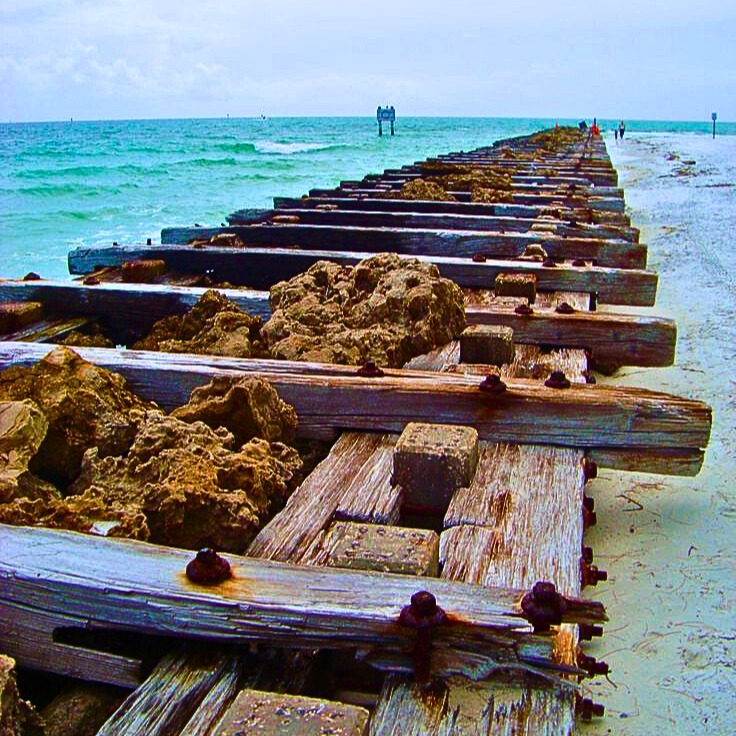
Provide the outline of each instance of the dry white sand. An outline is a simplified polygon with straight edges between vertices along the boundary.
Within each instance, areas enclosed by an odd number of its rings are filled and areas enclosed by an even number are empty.
[[[609,682],[599,677],[590,688],[593,699],[606,704],[607,718],[579,729],[581,733],[641,735],[662,734],[736,734],[736,633],[734,556],[736,507],[736,363],[736,136],[718,138],[690,135],[628,135],[622,143],[606,140],[612,160],[618,170],[632,222],[642,230],[641,241],[649,246],[649,267],[660,275],[657,305],[650,312],[675,318],[679,330],[675,366],[655,369],[625,368],[610,379],[617,384],[651,388],[706,401],[714,408],[713,432],[702,471],[695,479],[605,471],[588,487],[596,502],[598,525],[590,530],[585,541],[594,547],[597,565],[609,571],[609,581],[586,591],[607,605],[610,620],[605,636],[587,647],[589,654],[607,660],[612,668]]]

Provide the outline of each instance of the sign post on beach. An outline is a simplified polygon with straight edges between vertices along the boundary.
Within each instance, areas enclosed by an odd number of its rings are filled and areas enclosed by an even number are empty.
[[[713,130],[712,134],[714,140],[715,136],[716,127],[717,113],[713,112],[711,116],[713,124]]]

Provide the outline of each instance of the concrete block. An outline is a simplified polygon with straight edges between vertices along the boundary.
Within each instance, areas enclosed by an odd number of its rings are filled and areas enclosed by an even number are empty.
[[[455,489],[469,485],[474,475],[478,460],[478,433],[474,428],[458,426],[421,423],[408,423],[395,447],[393,459],[393,482],[402,486],[405,505],[429,508],[444,512]]]
[[[423,576],[438,576],[439,536],[430,530],[349,522],[335,522],[330,527],[321,544],[320,561],[327,566]]]
[[[363,708],[325,700],[246,689],[241,691],[214,731],[212,736],[323,736],[328,733],[334,736],[363,736],[367,733],[368,711]]]
[[[512,273],[499,273],[495,280],[494,291],[497,296],[513,296],[526,298],[531,303],[535,302],[536,294],[536,277],[534,274]]]
[[[513,329],[505,326],[481,325],[471,325],[465,329],[460,338],[460,362],[492,365],[499,366],[512,363],[514,356]]]

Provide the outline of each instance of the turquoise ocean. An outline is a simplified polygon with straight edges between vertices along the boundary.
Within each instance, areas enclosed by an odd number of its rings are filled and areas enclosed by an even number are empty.
[[[501,138],[525,134],[554,125],[556,119],[462,118],[398,118],[395,136],[378,136],[375,118],[306,118],[145,120],[0,124],[0,277],[16,278],[34,270],[46,278],[68,279],[67,253],[75,247],[117,242],[124,244],[158,240],[162,227],[176,225],[219,225],[229,213],[242,207],[271,207],[273,196],[300,196],[313,187],[332,187],[344,179],[353,179],[442,153],[486,146]],[[627,121],[627,138],[652,134],[711,136],[711,122]],[[736,135],[736,123],[718,123],[718,135]],[[603,131],[612,129],[617,121],[600,120]],[[560,124],[574,124],[578,121],[559,119]]]

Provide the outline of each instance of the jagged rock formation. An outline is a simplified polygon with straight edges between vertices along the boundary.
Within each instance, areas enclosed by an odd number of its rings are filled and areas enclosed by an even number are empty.
[[[233,434],[239,446],[257,436],[271,442],[280,441],[291,443],[296,435],[297,419],[295,409],[280,399],[271,385],[262,379],[222,375],[214,377],[210,383],[193,391],[187,404],[173,411],[172,415],[186,422],[202,421],[213,429],[224,427]]]
[[[145,409],[151,406],[129,391],[122,376],[95,366],[85,361],[69,348],[59,346],[31,368],[13,366],[0,373],[0,401],[15,401],[32,400],[44,414],[48,423],[48,430],[29,466],[32,472],[62,487],[77,477],[83,453],[90,447],[97,447],[101,456],[124,454],[132,442],[136,431],[135,422],[130,419],[132,409]]]
[[[237,305],[215,290],[208,290],[197,302],[189,312],[181,316],[169,316],[155,323],[148,335],[133,345],[132,349],[181,353],[210,354],[244,358],[251,357],[262,323],[260,318],[251,316],[242,311]]]
[[[306,273],[272,287],[270,295],[272,317],[262,329],[262,335],[273,357],[282,359],[327,362],[358,365],[369,359],[383,366],[399,367],[412,358],[425,353],[459,336],[466,324],[461,290],[451,281],[440,276],[436,266],[413,259],[402,259],[394,254],[380,254],[349,268],[325,261],[316,263]]]
[[[380,198],[388,198],[414,200],[449,201],[456,201],[455,197],[449,194],[438,184],[424,179],[418,178],[405,183],[398,192],[394,191],[376,194]]]
[[[88,333],[84,333],[77,330],[73,330],[59,343],[68,347],[87,347],[114,348],[115,344],[98,330]]]
[[[45,732],[42,721],[31,704],[21,698],[18,690],[14,672],[15,662],[11,657],[0,654],[0,736],[44,736]]]
[[[158,543],[193,549],[210,546],[217,549],[241,553],[263,524],[284,502],[300,477],[301,463],[297,451],[283,444],[254,438],[238,449],[233,435],[222,427],[215,431],[201,422],[188,423],[157,411],[149,411],[142,422],[135,440],[126,457],[101,457],[95,448],[85,454],[80,475],[71,489],[83,509],[88,502],[102,499],[106,508],[132,516],[139,512],[145,519],[136,536]]]

